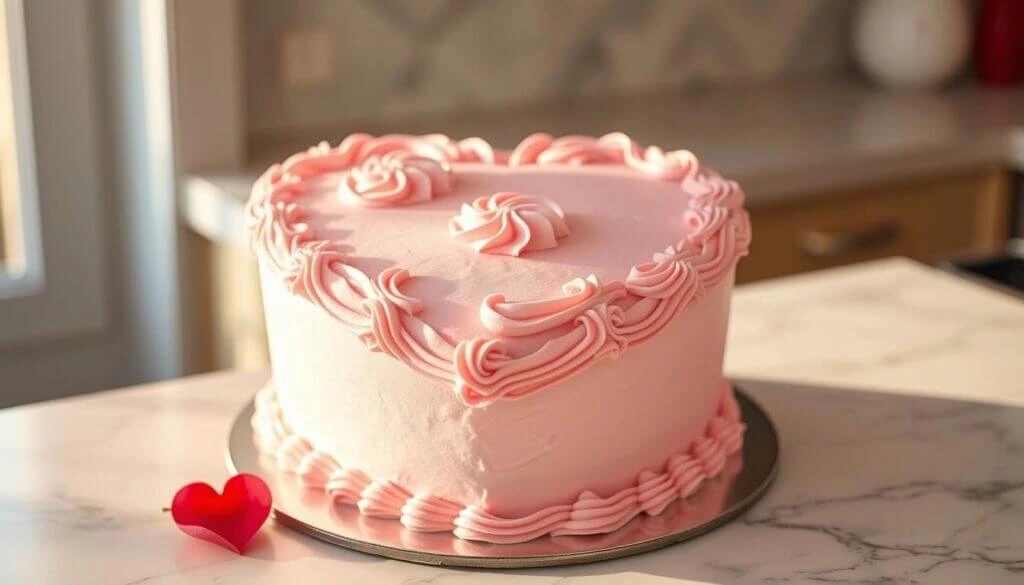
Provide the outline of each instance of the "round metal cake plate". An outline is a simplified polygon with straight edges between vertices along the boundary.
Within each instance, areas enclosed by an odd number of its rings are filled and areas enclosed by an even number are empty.
[[[673,503],[657,516],[641,514],[616,531],[603,535],[544,537],[520,544],[496,544],[467,541],[448,533],[424,533],[407,530],[396,520],[362,516],[354,506],[334,505],[323,491],[303,488],[294,476],[280,472],[271,460],[260,456],[254,444],[250,420],[254,410],[251,402],[236,418],[230,433],[227,458],[229,471],[255,473],[267,482],[274,496],[273,513],[279,523],[322,540],[357,551],[400,560],[437,566],[484,568],[527,568],[577,564],[612,559],[647,552],[689,539],[724,525],[747,509],[765,493],[778,471],[779,444],[776,430],[763,409],[737,388],[736,395],[747,430],[742,451],[730,457],[721,475],[706,482],[693,497]]]

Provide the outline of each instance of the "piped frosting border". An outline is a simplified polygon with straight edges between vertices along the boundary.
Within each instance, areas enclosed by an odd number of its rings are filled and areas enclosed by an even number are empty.
[[[397,358],[421,374],[451,386],[462,402],[471,407],[485,406],[501,399],[527,396],[574,375],[604,358],[618,358],[627,348],[650,339],[706,290],[725,278],[739,257],[747,254],[751,236],[749,216],[743,208],[744,194],[738,185],[703,165],[688,151],[664,152],[656,147],[643,148],[622,133],[612,133],[601,137],[530,135],[509,153],[497,150],[478,137],[457,141],[442,135],[351,135],[334,147],[324,142],[267,170],[255,184],[246,211],[251,244],[264,263],[294,293],[322,308],[361,340],[367,348]],[[417,317],[423,302],[402,293],[399,286],[412,275],[400,267],[391,267],[373,278],[351,265],[331,241],[318,239],[304,219],[300,202],[311,180],[324,173],[348,171],[387,157],[389,161],[435,161],[446,171],[454,163],[506,165],[622,165],[655,180],[676,181],[691,200],[683,218],[691,233],[633,267],[624,279],[601,283],[591,274],[567,283],[561,296],[543,300],[510,301],[498,292],[483,299],[481,322],[494,336],[451,340]],[[540,333],[569,323],[574,327],[531,352],[516,356],[501,338]],[[384,195],[373,200],[375,205],[408,204],[410,190],[385,182]],[[448,186],[437,172],[433,182],[422,180],[422,185]]]
[[[284,417],[272,382],[258,392],[255,399],[255,411],[251,421],[256,444],[261,453],[273,460],[280,471],[291,474],[306,488],[325,491],[335,504],[356,506],[362,515],[399,520],[408,529],[421,532],[450,532],[462,539],[504,544],[523,542],[549,534],[553,536],[601,534],[616,530],[641,513],[651,516],[659,514],[673,501],[693,496],[705,481],[720,475],[728,457],[741,449],[745,428],[730,384],[724,380],[718,409],[701,434],[691,444],[668,458],[659,470],[639,470],[633,485],[607,497],[583,490],[574,502],[550,506],[523,517],[496,516],[480,506],[454,502],[429,494],[417,493],[387,478],[374,478],[357,468],[346,466],[327,453],[319,450],[306,438],[295,433]]]

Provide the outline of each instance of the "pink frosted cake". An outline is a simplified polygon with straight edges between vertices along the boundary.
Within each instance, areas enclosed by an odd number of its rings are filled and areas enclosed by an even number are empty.
[[[552,137],[535,133],[510,151],[498,151],[479,138],[456,141],[443,136],[350,136],[334,148],[325,142],[268,170],[254,186],[248,210],[251,240],[258,255],[274,380],[258,394],[253,424],[260,449],[307,488],[327,491],[337,505],[355,505],[363,515],[399,520],[409,530],[451,532],[464,539],[510,544],[544,536],[597,534],[616,530],[638,514],[656,515],[676,499],[689,497],[722,471],[728,456],[740,450],[744,428],[722,365],[735,263],[747,252],[751,231],[740,187],[699,163],[690,152],[642,148],[624,135]]]

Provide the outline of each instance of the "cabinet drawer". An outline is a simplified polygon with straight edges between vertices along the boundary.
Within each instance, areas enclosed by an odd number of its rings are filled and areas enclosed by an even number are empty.
[[[843,192],[761,206],[754,205],[750,208],[754,238],[750,256],[739,264],[737,279],[741,282],[825,268],[894,255],[906,256],[925,261],[966,251],[989,248],[1007,237],[1000,221],[1009,221],[1005,207],[1007,192],[1005,175],[995,170],[887,185],[877,188]]]

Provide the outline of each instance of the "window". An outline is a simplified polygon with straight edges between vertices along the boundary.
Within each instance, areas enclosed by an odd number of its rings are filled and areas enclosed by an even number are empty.
[[[4,0],[0,6],[0,102],[0,298],[20,297],[38,293],[43,287],[44,273],[32,133],[31,108],[29,94],[24,21],[21,2],[17,0]]]

